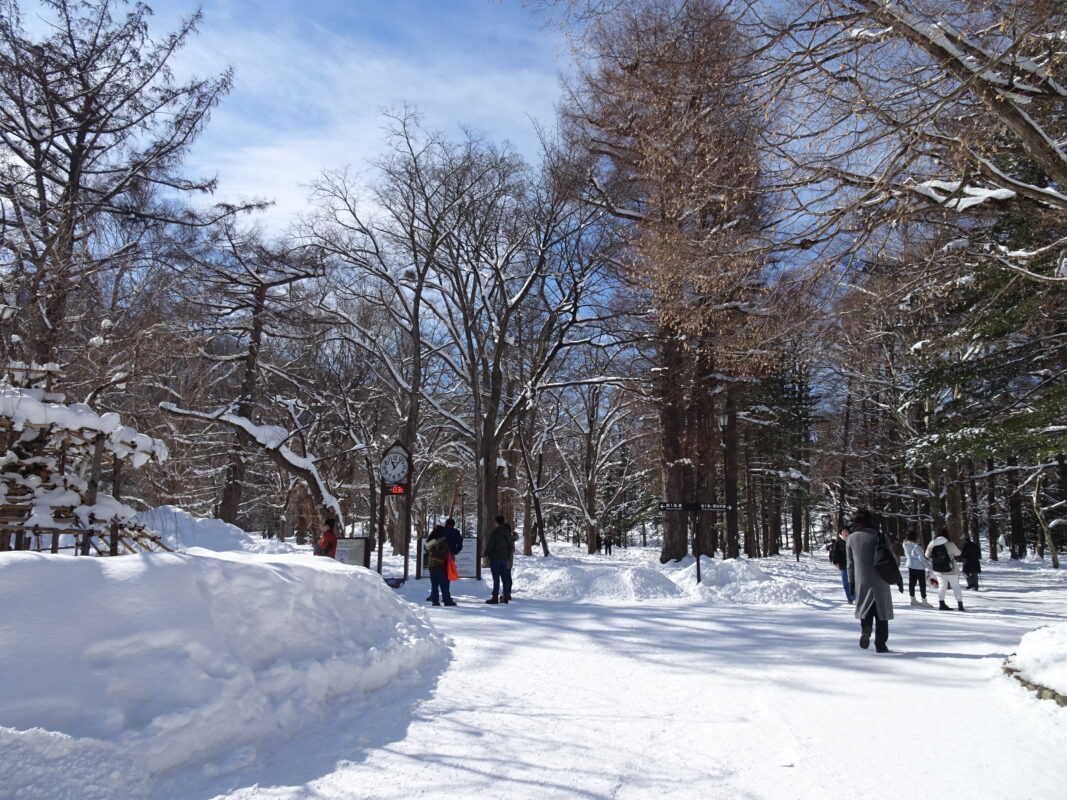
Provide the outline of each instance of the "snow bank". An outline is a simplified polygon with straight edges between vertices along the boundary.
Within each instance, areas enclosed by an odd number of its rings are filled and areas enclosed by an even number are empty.
[[[815,602],[816,598],[796,581],[769,575],[746,559],[732,559],[720,561],[701,556],[701,584],[696,584],[696,565],[694,557],[688,557],[675,564],[670,578],[687,594],[711,601],[723,601],[740,604],[789,605]]]
[[[739,604],[795,605],[816,602],[816,598],[795,579],[771,576],[746,559],[718,560],[702,557],[702,583],[696,584],[695,561],[692,556],[663,565],[658,563],[658,550],[631,548],[615,557],[590,556],[573,547],[556,545],[557,553],[547,558],[517,558],[514,563],[515,592],[521,596],[569,602],[640,601],[696,598],[707,601],[722,601]]]
[[[1012,660],[1012,666],[1019,670],[1022,677],[1031,683],[1050,688],[1062,695],[1067,695],[1067,623],[1060,623],[1035,630],[1024,635]]]
[[[684,596],[684,592],[659,570],[645,566],[610,566],[600,563],[588,563],[573,557],[551,556],[547,558],[516,558],[513,569],[516,592],[526,597],[573,602],[634,601],[676,598]]]
[[[255,762],[260,742],[285,740],[335,710],[363,708],[381,688],[420,685],[444,666],[448,645],[419,611],[396,597],[374,573],[312,556],[270,556],[193,550],[187,554],[147,553],[116,558],[78,558],[23,552],[0,556],[0,664],[0,785],[4,798],[133,798],[151,796],[153,778],[176,768],[203,763],[202,773],[208,777]]]
[[[301,550],[292,542],[281,542],[276,539],[265,539],[256,534],[250,533],[234,525],[212,518],[197,518],[179,507],[167,505],[137,513],[133,520],[162,535],[164,544],[171,549],[180,550],[197,547],[215,551],[244,551],[258,553],[291,553]]]

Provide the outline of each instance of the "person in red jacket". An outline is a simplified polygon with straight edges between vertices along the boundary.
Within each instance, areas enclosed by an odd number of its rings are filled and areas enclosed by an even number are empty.
[[[337,536],[335,532],[336,521],[332,518],[325,521],[325,527],[318,542],[314,548],[314,554],[331,558],[336,558]]]

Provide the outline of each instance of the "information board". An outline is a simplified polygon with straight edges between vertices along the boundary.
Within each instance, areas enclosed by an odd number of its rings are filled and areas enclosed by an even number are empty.
[[[456,564],[458,573],[461,578],[476,578],[477,570],[478,543],[476,537],[463,537],[463,548],[455,557]]]
[[[336,560],[351,566],[361,566],[365,567],[369,565],[367,543],[367,537],[339,538],[337,539]]]

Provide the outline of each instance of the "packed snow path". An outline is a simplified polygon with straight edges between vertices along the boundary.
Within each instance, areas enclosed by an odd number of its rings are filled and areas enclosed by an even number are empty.
[[[795,565],[789,558],[758,562],[760,567],[804,586],[817,599],[805,605],[744,605],[677,600],[647,602],[564,602],[518,595],[509,606],[485,606],[482,586],[461,580],[456,595],[460,607],[428,609],[435,625],[454,640],[453,661],[427,696],[398,696],[371,719],[318,731],[314,736],[262,756],[258,766],[229,775],[230,787],[221,796],[234,800],[400,798],[806,798],[853,796],[929,797],[944,791],[967,798],[1062,798],[1067,770],[1067,710],[1037,699],[1001,674],[1001,663],[1027,631],[1063,619],[1067,605],[1062,574],[1005,565],[987,570],[982,593],[966,593],[967,613],[909,607],[896,592],[897,618],[891,625],[889,656],[858,648],[858,626],[844,603],[836,571],[817,557]],[[592,569],[621,569],[650,557],[632,549],[611,557],[578,558]],[[407,598],[421,604],[428,588],[425,580],[404,587]]]

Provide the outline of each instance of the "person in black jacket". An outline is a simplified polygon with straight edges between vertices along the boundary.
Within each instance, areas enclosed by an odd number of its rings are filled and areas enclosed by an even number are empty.
[[[831,543],[830,548],[829,560],[840,570],[841,578],[847,601],[850,604],[854,602],[854,597],[848,575],[847,566],[846,541],[850,533],[850,529],[846,526],[841,529],[838,537]]]
[[[962,570],[966,577],[966,588],[976,590],[979,588],[979,580],[978,575],[981,571],[980,560],[980,548],[977,542],[967,537],[964,542],[962,548]]]
[[[515,538],[510,527],[502,515],[498,515],[495,519],[497,526],[489,533],[485,544],[484,555],[488,559],[493,578],[493,589],[492,596],[486,602],[487,604],[509,603],[511,598],[512,579],[511,574],[511,562],[514,551]],[[501,584],[503,585],[503,595],[500,594]]]

